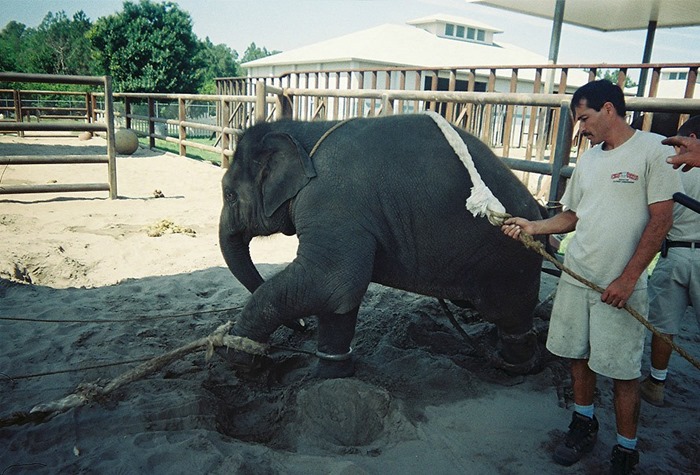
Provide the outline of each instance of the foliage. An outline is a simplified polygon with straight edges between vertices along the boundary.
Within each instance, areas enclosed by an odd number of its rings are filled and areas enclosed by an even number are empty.
[[[23,54],[26,58],[28,71],[37,73],[87,75],[93,73],[92,67],[92,49],[86,34],[93,26],[82,10],[75,14],[71,21],[62,10],[56,14],[48,13],[37,29],[30,35],[28,43],[24,49]]]
[[[244,63],[276,54],[281,51],[268,51],[265,47],[259,48],[253,41],[245,51],[240,63]]]
[[[89,75],[95,73],[92,47],[86,35],[93,25],[81,10],[70,18],[62,11],[55,14],[48,13],[37,28],[28,28],[23,24],[13,21],[9,22],[0,33],[0,70],[30,73],[73,75]],[[44,84],[32,85],[24,83],[20,87],[27,88],[49,90],[84,90],[89,87]],[[11,84],[3,84],[2,87],[15,87]]]
[[[607,80],[616,85],[618,80],[619,69],[613,70],[608,69],[604,70],[599,69],[596,74],[597,78]],[[636,87],[638,84],[631,80],[628,75],[625,79],[624,88]]]
[[[26,39],[27,30],[25,25],[11,20],[0,32],[0,71],[16,71],[20,70],[18,58],[21,57],[23,38]]]
[[[0,32],[0,70],[29,73],[76,75],[112,75],[114,91],[143,92],[186,92],[215,93],[215,78],[240,76],[243,72],[240,67],[241,62],[250,61],[277,53],[251,43],[239,61],[239,53],[224,44],[214,45],[208,37],[200,41],[193,32],[191,15],[177,7],[176,2],[151,0],[124,1],[122,12],[99,18],[93,23],[81,10],[69,18],[64,11],[49,12],[38,27],[32,28],[15,21],[8,22]],[[91,90],[88,86],[19,83],[15,85],[4,83],[0,87],[49,90]]]
[[[200,44],[193,32],[191,17],[172,2],[155,3],[149,0],[140,0],[139,4],[125,1],[123,12],[98,19],[90,33],[93,46],[98,50],[98,59],[104,69],[112,75],[116,90],[131,92],[196,92],[202,78],[197,74],[200,64],[199,56]]]
[[[239,76],[238,53],[224,44],[214,45],[208,37],[202,42],[198,60],[203,65],[198,71],[202,85],[200,92],[204,94],[216,94],[215,78],[224,77],[234,77]]]

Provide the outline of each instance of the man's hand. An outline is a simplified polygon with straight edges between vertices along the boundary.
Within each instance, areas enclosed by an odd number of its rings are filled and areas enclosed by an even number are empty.
[[[678,147],[676,155],[668,157],[666,161],[676,169],[682,166],[682,171],[685,172],[689,171],[692,167],[700,167],[700,139],[692,137],[680,136],[675,136],[662,140],[662,144]]]
[[[601,296],[601,301],[618,308],[623,308],[634,291],[636,280],[631,281],[623,277],[619,277],[610,283]]]
[[[523,218],[517,217],[513,217],[505,220],[501,228],[502,232],[513,239],[518,240],[521,232],[524,232],[531,235],[535,234],[533,222]]]
[[[550,218],[542,220],[531,221],[521,217],[513,217],[505,220],[501,228],[503,233],[512,238],[518,240],[522,231],[532,236],[537,235],[559,233],[565,233],[574,230],[578,218],[573,211],[568,210],[560,213]]]

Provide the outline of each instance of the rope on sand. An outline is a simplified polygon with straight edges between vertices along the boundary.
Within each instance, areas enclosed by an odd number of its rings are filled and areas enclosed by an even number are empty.
[[[0,428],[15,425],[44,422],[59,414],[94,401],[100,400],[119,388],[156,372],[172,362],[198,350],[206,349],[206,360],[210,358],[214,351],[214,347],[225,346],[239,350],[259,354],[263,353],[267,350],[267,346],[242,337],[233,336],[228,334],[234,323],[229,321],[219,327],[209,335],[191,342],[157,357],[153,358],[115,378],[103,386],[93,383],[83,383],[76,388],[75,392],[57,400],[35,406],[28,412],[17,412],[6,418],[0,418]]]

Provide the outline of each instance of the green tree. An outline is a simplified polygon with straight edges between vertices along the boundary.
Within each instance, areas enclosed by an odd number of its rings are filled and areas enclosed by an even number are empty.
[[[206,94],[212,94],[216,93],[215,77],[234,77],[239,75],[238,57],[238,53],[227,46],[223,44],[214,45],[208,37],[202,43],[198,59],[202,66],[198,72],[202,85],[199,92]]]
[[[251,61],[269,56],[279,53],[281,51],[268,51],[265,47],[259,48],[253,41],[245,51],[240,63],[245,63]]]
[[[621,70],[609,70],[611,69],[601,70],[599,69],[596,74],[597,78],[602,79],[608,80],[614,84],[617,84],[618,79],[618,75]],[[624,89],[625,88],[637,87],[637,83],[631,80],[628,75],[625,79]]]
[[[87,75],[93,72],[92,61],[93,53],[91,44],[86,35],[92,29],[92,24],[83,11],[77,12],[70,20],[65,13],[61,11],[56,14],[49,12],[37,29],[30,29],[21,50],[22,58],[20,62],[23,69],[27,72],[53,74],[64,74]]]
[[[200,43],[192,31],[192,21],[189,14],[179,9],[177,5],[171,2],[156,3],[149,0],[142,0],[138,3],[126,1],[122,12],[98,19],[90,34],[93,46],[98,50],[98,59],[105,72],[113,77],[116,90],[146,92],[197,92],[202,79],[198,71],[201,59],[199,54]]]
[[[10,21],[0,32],[0,71],[11,71],[18,72],[21,70],[18,59],[21,53],[23,40],[26,36],[27,27],[23,24],[15,21]]]

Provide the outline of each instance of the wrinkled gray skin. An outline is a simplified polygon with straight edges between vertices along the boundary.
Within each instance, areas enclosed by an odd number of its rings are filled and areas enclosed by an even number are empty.
[[[675,112],[655,112],[653,114],[650,132],[656,133],[668,137],[676,135],[678,130],[681,113]],[[634,129],[642,130],[644,117],[645,113],[643,113],[633,121],[631,125]],[[691,113],[690,117],[698,114]]]
[[[484,218],[475,218],[464,208],[472,185],[467,171],[432,119],[424,115],[402,115],[383,118],[351,120],[330,133],[321,143],[311,159],[309,154],[319,140],[337,122],[308,122],[286,121],[259,124],[247,130],[238,144],[232,164],[222,180],[224,203],[220,221],[220,244],[225,261],[236,278],[253,294],[234,326],[233,334],[264,342],[281,325],[314,315],[318,317],[318,351],[336,356],[348,352],[354,335],[358,308],[370,282],[444,299],[470,302],[484,318],[496,324],[502,337],[501,358],[514,368],[533,359],[537,341],[531,333],[521,339],[507,337],[526,333],[532,328],[532,313],[538,299],[541,257],[505,235]],[[542,212],[529,192],[504,164],[479,140],[459,129],[483,180],[512,215],[540,220]],[[249,244],[252,237],[280,233],[299,236],[298,256],[284,269],[265,283],[250,259]],[[320,359],[316,372],[320,377],[340,377],[353,374],[352,360],[332,361]],[[245,356],[230,351],[224,357],[232,362]]]

